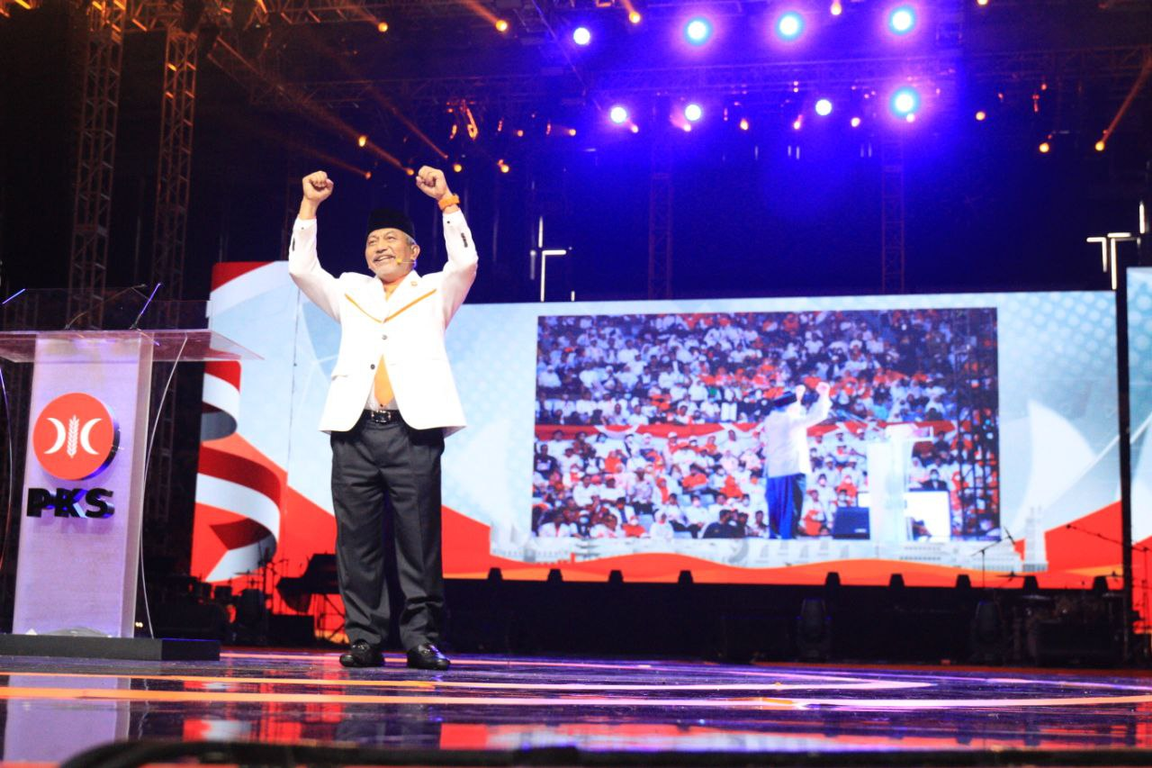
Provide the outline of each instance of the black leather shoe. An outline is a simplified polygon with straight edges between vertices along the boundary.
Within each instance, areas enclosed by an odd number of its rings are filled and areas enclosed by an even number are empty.
[[[384,665],[383,656],[380,650],[369,645],[366,641],[359,640],[353,642],[348,652],[341,654],[340,663],[345,667],[378,667]]]
[[[428,670],[441,671],[448,670],[451,661],[445,656],[433,645],[427,642],[407,651],[407,667]]]

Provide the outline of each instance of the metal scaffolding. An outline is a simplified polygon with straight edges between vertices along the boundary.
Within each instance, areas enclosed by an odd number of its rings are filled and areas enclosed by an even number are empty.
[[[102,302],[106,279],[117,119],[123,54],[123,37],[128,16],[127,0],[106,0],[89,4],[84,15],[84,36],[83,85],[79,127],[71,254],[68,273],[68,316],[82,315],[89,328],[102,325]]]
[[[180,298],[183,278],[188,206],[190,190],[197,70],[197,37],[169,26],[166,41],[155,214],[155,230],[153,251],[152,280],[164,284],[164,295],[174,299]]]
[[[673,185],[671,173],[664,171],[653,171],[650,179],[648,273],[648,299],[670,299],[672,295],[671,283],[672,275],[672,259]]]
[[[884,135],[881,142],[881,289],[883,293],[903,293],[905,289],[905,190],[904,141],[902,132],[894,132]]]
[[[163,295],[175,301],[182,297],[188,207],[190,192],[193,136],[197,77],[197,37],[173,25],[167,27],[164,67],[151,281],[163,284]],[[174,465],[178,376],[172,376],[169,365],[154,366],[152,388],[152,410],[156,417],[145,503],[145,515],[150,524],[166,528],[172,495]],[[165,321],[166,326],[176,319],[174,312]]]

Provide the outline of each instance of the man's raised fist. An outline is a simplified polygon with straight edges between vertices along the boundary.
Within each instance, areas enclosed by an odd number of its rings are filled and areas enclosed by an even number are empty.
[[[324,171],[317,171],[305,177],[302,181],[304,198],[315,203],[322,202],[332,195],[334,187],[334,183]]]
[[[416,173],[415,180],[419,189],[429,196],[438,201],[450,193],[446,181],[444,173],[440,170],[423,165]]]

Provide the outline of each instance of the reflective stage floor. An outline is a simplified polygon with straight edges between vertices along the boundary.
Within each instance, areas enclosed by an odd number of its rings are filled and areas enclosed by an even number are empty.
[[[457,657],[447,674],[407,670],[400,656],[390,655],[384,669],[345,670],[332,653],[225,652],[219,662],[146,662],[0,657],[4,722],[3,759],[7,762],[57,763],[107,742],[177,742],[185,748],[203,741],[361,747],[323,760],[298,756],[294,762],[443,764],[732,764],[861,765],[1152,764],[1152,677],[1140,672],[1097,673],[982,669],[819,666],[734,666],[689,662]],[[234,756],[228,762],[253,764],[262,760]]]

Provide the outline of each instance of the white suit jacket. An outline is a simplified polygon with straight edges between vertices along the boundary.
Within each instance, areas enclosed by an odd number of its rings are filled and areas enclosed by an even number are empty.
[[[375,367],[383,355],[398,407],[405,422],[417,429],[444,428],[447,435],[467,425],[445,349],[444,332],[472,286],[477,272],[478,256],[462,211],[444,215],[443,224],[448,257],[444,271],[420,276],[413,270],[388,298],[379,279],[372,275],[345,272],[338,279],[320,267],[316,249],[317,220],[296,220],[289,252],[289,272],[295,283],[310,300],[342,325],[340,345],[319,427],[326,432],[350,430],[361,416],[375,379]]]
[[[798,402],[783,409],[776,410],[769,414],[763,426],[765,444],[765,477],[783,477],[798,474],[811,474],[811,466],[807,436],[808,429],[826,419],[831,409],[831,399],[827,396],[821,396],[806,413]]]

